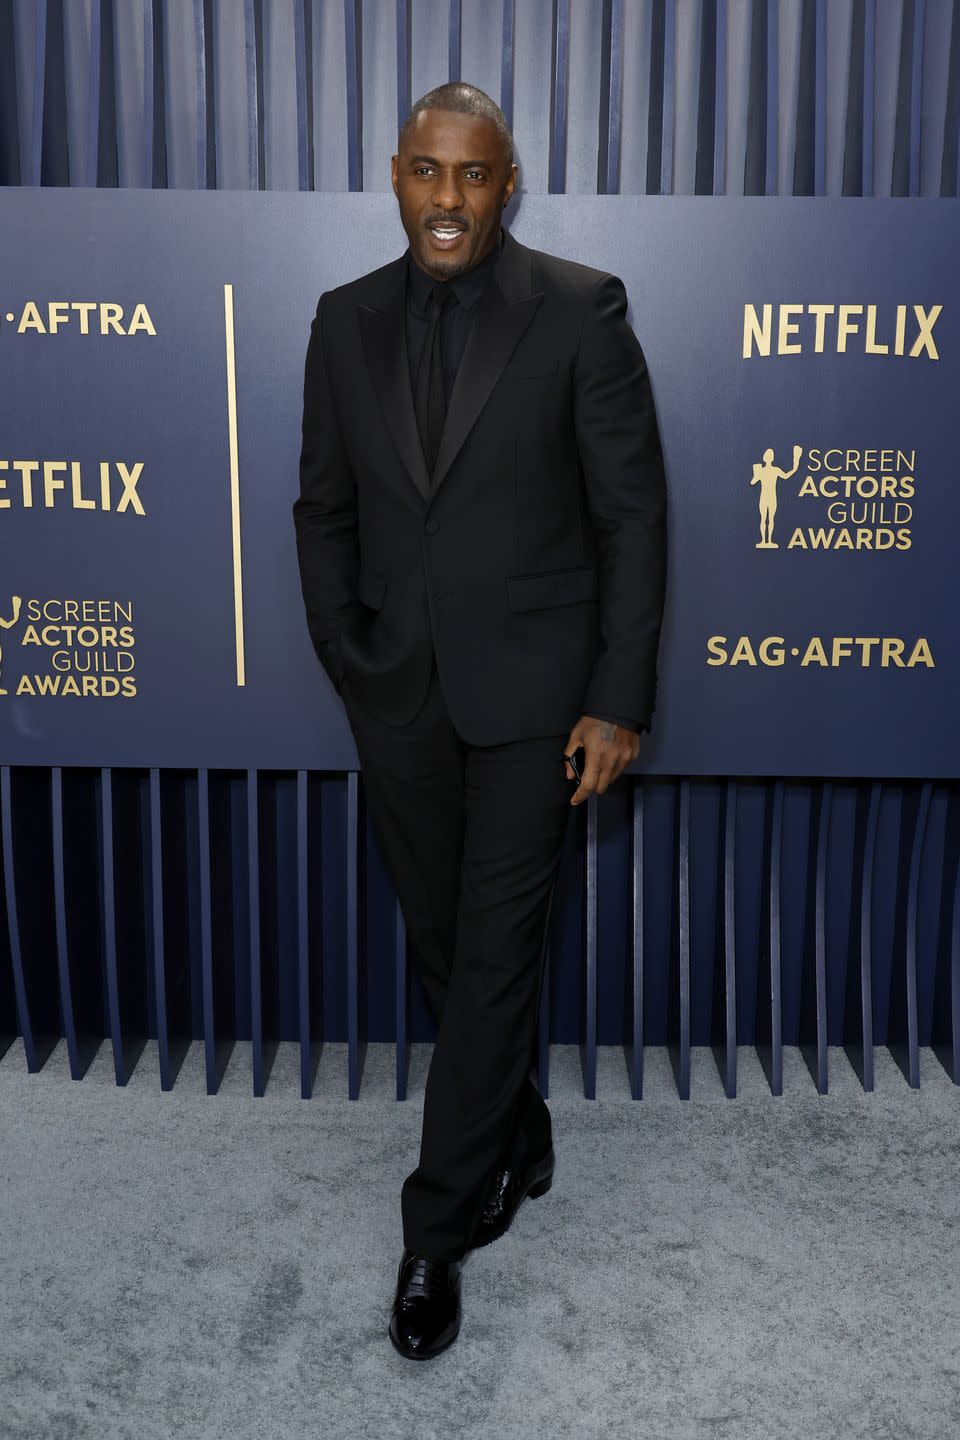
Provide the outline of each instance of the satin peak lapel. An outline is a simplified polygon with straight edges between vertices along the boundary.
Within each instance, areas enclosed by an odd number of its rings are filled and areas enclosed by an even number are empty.
[[[429,476],[418,431],[410,383],[405,328],[404,257],[400,256],[383,274],[384,286],[382,298],[375,304],[358,303],[358,312],[365,357],[373,387],[380,401],[386,423],[402,460],[414,483],[425,500],[430,498]]]
[[[403,257],[383,273],[391,288],[378,305],[359,305],[359,311],[365,352],[373,383],[380,397],[386,420],[402,459],[419,492],[428,502],[436,493],[473,426],[512,353],[533,318],[543,293],[531,291],[529,251],[505,230],[502,252],[478,305],[452,391],[431,484],[420,441],[410,384],[405,332]]]

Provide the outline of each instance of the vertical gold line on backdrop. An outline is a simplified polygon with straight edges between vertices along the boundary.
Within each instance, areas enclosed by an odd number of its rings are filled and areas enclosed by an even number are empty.
[[[225,282],[224,298],[228,420],[231,501],[236,661],[238,686],[245,685],[240,518],[234,337],[233,286]]]

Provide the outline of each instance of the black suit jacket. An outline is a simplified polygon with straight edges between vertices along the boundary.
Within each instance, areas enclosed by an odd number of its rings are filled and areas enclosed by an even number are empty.
[[[626,320],[627,294],[618,276],[525,246],[505,231],[501,253],[481,300],[454,384],[432,482],[426,468],[415,419],[405,342],[404,256],[320,296],[306,352],[299,496],[293,507],[300,572],[309,630],[317,655],[337,690],[393,725],[411,720],[424,699],[434,653],[453,725],[468,743],[484,745],[568,731],[583,714],[632,716],[649,727],[655,703],[658,648],[666,583],[666,490],[660,438],[643,350]]]

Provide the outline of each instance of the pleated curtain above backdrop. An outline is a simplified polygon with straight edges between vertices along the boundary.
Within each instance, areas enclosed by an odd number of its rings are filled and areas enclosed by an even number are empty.
[[[5,0],[0,6],[0,183],[21,184],[344,190],[387,190],[397,125],[416,96],[446,79],[468,78],[496,98],[514,128],[524,189],[536,193],[888,195],[955,196],[958,192],[958,118],[960,114],[960,25],[956,0],[468,0],[51,0]]]

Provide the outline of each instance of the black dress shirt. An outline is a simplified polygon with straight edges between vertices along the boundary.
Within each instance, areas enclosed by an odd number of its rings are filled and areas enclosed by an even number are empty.
[[[502,247],[504,233],[500,227],[494,247],[478,264],[446,281],[456,298],[444,306],[440,319],[440,338],[445,406],[448,408],[454,382],[481,296],[491,276]],[[415,261],[408,246],[406,254],[406,334],[411,392],[415,396],[420,359],[428,328],[433,280]],[[594,716],[639,733],[645,728],[631,719],[608,715]]]

